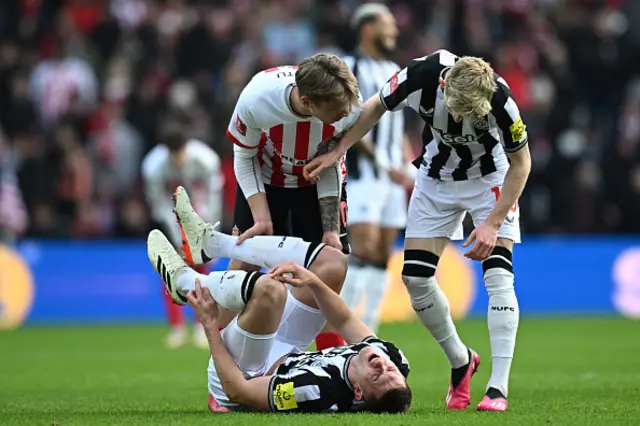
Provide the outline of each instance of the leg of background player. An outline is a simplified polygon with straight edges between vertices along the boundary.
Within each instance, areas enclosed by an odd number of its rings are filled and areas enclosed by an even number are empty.
[[[166,339],[165,343],[168,348],[173,349],[180,347],[186,344],[188,340],[184,317],[184,308],[174,303],[170,295],[165,290],[163,293],[163,299],[167,315],[171,329]]]
[[[351,310],[355,310],[361,302],[367,287],[370,283],[367,276],[367,266],[372,263],[379,245],[380,237],[380,229],[375,224],[369,223],[357,223],[350,224],[348,229],[352,252],[349,258],[349,267],[347,273],[347,277],[341,295]]]
[[[207,349],[209,348],[209,343],[203,328],[199,321],[198,321],[196,317],[194,324],[193,337],[193,342],[195,346],[200,348]],[[198,265],[193,267],[196,272],[207,275],[209,269],[207,265]]]
[[[376,251],[376,255],[368,267],[366,294],[366,299],[363,322],[373,330],[377,331],[382,303],[388,284],[388,279],[387,264],[394,244],[398,234],[398,230],[394,228],[380,228],[380,235],[379,246]]]
[[[506,399],[508,392],[508,384],[512,360],[514,354],[519,317],[519,308],[514,289],[514,278],[512,262],[513,241],[499,237],[496,247],[488,258],[483,261],[484,279],[489,298],[488,315],[488,325],[492,357],[492,372],[487,388],[486,396],[478,406],[479,410],[504,411],[507,407]]]

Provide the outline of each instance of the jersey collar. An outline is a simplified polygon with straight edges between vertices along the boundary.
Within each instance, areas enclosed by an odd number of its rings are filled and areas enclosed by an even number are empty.
[[[285,103],[287,106],[290,112],[295,116],[302,119],[308,120],[314,118],[311,116],[306,116],[300,115],[294,111],[290,103],[290,99],[291,93],[293,89],[297,85],[294,83],[290,83],[292,84],[288,85],[285,91]]]

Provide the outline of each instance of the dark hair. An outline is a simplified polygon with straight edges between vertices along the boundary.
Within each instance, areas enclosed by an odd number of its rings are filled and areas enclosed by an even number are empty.
[[[174,153],[179,151],[185,147],[187,142],[188,138],[185,131],[184,126],[175,121],[167,124],[163,132],[162,139],[162,144],[166,146],[171,153]]]
[[[368,398],[365,405],[367,411],[375,413],[389,413],[393,414],[398,413],[403,413],[409,410],[412,400],[412,392],[408,385],[403,388],[395,388],[388,391],[378,398]]]

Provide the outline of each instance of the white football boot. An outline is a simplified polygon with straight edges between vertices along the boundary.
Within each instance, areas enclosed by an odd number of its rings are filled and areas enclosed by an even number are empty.
[[[183,305],[187,304],[186,292],[181,292],[178,286],[177,279],[180,274],[189,268],[189,267],[182,258],[176,251],[165,235],[160,231],[156,229],[150,232],[147,241],[148,257],[151,263],[162,279],[166,287],[168,293],[176,304]]]
[[[191,265],[200,265],[209,262],[213,258],[208,256],[204,249],[205,240],[205,236],[215,241],[215,230],[218,226],[219,222],[213,225],[209,224],[197,214],[191,204],[190,199],[184,187],[178,186],[174,194],[174,212],[181,230],[182,244],[186,262]],[[214,258],[216,253],[210,253]]]

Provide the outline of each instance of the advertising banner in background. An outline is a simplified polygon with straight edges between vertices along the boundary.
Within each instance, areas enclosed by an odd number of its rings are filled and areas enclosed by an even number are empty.
[[[163,286],[147,260],[145,242],[43,242],[32,241],[23,243],[16,248],[0,247],[0,329],[12,328],[22,323],[121,323],[162,321],[164,317],[162,298]],[[517,245],[514,257],[516,288],[522,315],[611,315],[616,313],[631,317],[640,317],[640,240],[627,238],[528,238],[526,244]],[[439,283],[450,300],[452,313],[458,319],[467,316],[485,316],[488,299],[483,285],[481,264],[464,258],[459,246],[451,245],[441,259],[437,276]],[[401,280],[402,252],[400,246],[389,262],[390,275],[388,291],[383,309],[383,321],[401,321],[414,319],[414,314]],[[211,265],[213,269],[225,269],[229,261],[220,258]]]

